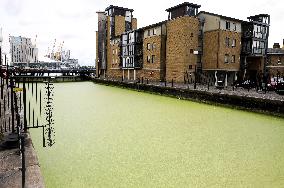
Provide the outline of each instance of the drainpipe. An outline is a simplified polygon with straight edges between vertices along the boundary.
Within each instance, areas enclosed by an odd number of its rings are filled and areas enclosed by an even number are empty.
[[[136,80],[136,70],[134,68],[134,80]]]
[[[218,82],[217,77],[217,71],[215,71],[215,86],[217,86],[217,80]]]
[[[225,83],[225,87],[229,86],[228,85],[228,75],[226,71]]]
[[[123,80],[125,79],[125,75],[124,77],[125,73],[123,68]]]

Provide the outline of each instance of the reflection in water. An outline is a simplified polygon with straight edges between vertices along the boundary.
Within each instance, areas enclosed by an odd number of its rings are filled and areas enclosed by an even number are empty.
[[[55,84],[55,115],[56,143],[52,148],[42,148],[40,130],[31,130],[34,143],[39,157],[41,168],[47,187],[201,187],[279,187],[284,184],[284,120],[280,118],[191,102],[117,88],[98,85],[88,82],[81,83],[65,83]]]

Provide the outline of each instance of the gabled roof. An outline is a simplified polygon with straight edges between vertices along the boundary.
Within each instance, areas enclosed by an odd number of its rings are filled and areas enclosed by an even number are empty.
[[[123,10],[128,11],[129,11],[133,12],[135,10],[131,9],[130,9],[122,7],[111,5],[105,9],[105,11],[109,11],[107,10],[114,8]]]
[[[136,29],[139,30],[143,30],[155,27],[159,26],[167,22],[167,20],[153,24],[140,28]]]
[[[235,21],[240,22],[245,22],[242,20],[234,18],[221,15],[217,14],[204,11],[200,11],[198,14],[198,15],[201,14],[206,14],[219,17],[227,20]]]
[[[185,6],[190,6],[195,8],[199,8],[202,6],[200,5],[199,5],[187,2],[185,2],[183,3],[167,9],[165,10],[168,12],[172,11],[171,10],[179,8]]]
[[[133,30],[128,31],[123,33],[124,34],[135,32],[140,32],[154,27],[161,26],[161,25],[166,23],[168,21],[166,20],[161,22],[160,22],[150,25],[140,28]]]

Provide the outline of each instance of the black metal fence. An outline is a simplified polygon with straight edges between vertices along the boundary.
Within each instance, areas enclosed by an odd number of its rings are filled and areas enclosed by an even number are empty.
[[[0,84],[1,88],[0,109],[0,133],[4,135],[3,147],[8,148],[19,148],[22,161],[22,187],[25,187],[25,169],[26,171],[25,162],[25,141],[29,129],[40,128],[42,131],[43,147],[54,145],[55,141],[54,137],[55,135],[53,113],[53,107],[54,87],[50,76],[43,84],[29,80],[27,82],[25,77],[18,76],[7,68],[8,69],[1,69]]]

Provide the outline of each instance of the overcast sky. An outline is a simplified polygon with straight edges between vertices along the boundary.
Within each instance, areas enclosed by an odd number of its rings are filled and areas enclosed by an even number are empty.
[[[159,0],[157,1],[151,0],[75,0],[0,0],[0,25],[3,29],[4,43],[4,48],[5,52],[9,52],[8,38],[9,34],[13,36],[23,36],[33,38],[38,35],[37,44],[40,56],[46,55],[48,47],[52,47],[55,38],[58,46],[61,41],[65,41],[64,47],[71,50],[71,57],[78,58],[81,65],[94,65],[96,48],[95,41],[95,32],[97,29],[97,18],[96,11],[103,10],[110,4],[135,9],[133,14],[138,20],[138,27],[141,27],[165,20],[167,19],[167,14],[164,10],[168,8],[184,2],[184,0]],[[192,0],[191,3],[201,4],[201,10],[245,20],[248,16],[263,13],[271,14],[271,25],[269,43],[270,47],[275,42],[282,44],[284,36],[283,30],[284,20],[284,0],[240,0],[236,1],[220,0],[209,1],[201,0]]]

